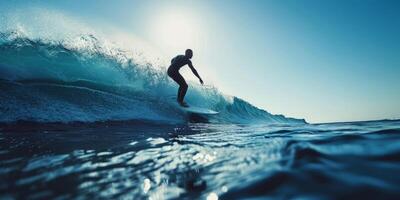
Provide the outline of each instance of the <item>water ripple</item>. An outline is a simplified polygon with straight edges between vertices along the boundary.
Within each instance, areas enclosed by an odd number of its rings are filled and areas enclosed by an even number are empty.
[[[290,199],[294,198],[317,199],[367,199],[383,197],[393,200],[400,195],[400,179],[395,175],[400,173],[400,122],[365,122],[306,125],[250,125],[190,124],[186,127],[162,126],[155,128],[150,126],[130,127],[117,125],[108,127],[82,127],[78,130],[73,128],[64,130],[37,130],[20,132],[10,130],[1,132],[0,161],[0,198],[37,199],[57,198],[62,199],[80,198],[121,199],[244,199],[254,198],[271,199]]]

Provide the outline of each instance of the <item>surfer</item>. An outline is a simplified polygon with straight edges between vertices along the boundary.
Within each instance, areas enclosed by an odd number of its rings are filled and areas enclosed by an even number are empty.
[[[177,100],[179,104],[183,107],[188,107],[188,105],[183,101],[188,88],[188,86],[185,80],[179,72],[180,68],[187,64],[190,68],[195,76],[199,78],[200,83],[203,84],[203,81],[192,64],[191,59],[193,55],[193,51],[190,49],[185,50],[185,55],[179,55],[175,57],[171,60],[171,64],[169,67],[167,72],[169,77],[171,77],[178,85],[179,83],[179,87],[177,95]]]

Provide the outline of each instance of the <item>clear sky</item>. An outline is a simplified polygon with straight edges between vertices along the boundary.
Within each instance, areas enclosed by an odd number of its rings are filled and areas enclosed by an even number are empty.
[[[266,0],[172,1],[91,0],[47,1],[10,1],[0,1],[0,8],[11,10],[35,7],[52,10],[69,15],[100,30],[105,26],[111,26],[147,42],[160,51],[167,58],[183,52],[186,48],[192,48],[194,52],[193,62],[205,82],[217,86],[222,92],[242,98],[257,106],[270,112],[305,119],[309,122],[326,122],[400,118],[400,1],[376,0],[332,0],[328,1],[314,0]],[[185,77],[193,79],[194,76],[185,71]]]

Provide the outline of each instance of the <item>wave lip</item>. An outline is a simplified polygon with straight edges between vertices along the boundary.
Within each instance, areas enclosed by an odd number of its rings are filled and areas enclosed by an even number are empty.
[[[93,35],[86,35],[80,36],[75,40],[85,44],[77,47],[67,42],[41,39],[31,39],[16,32],[2,32],[0,36],[0,93],[1,107],[0,122],[30,121],[47,122],[88,122],[122,120],[135,120],[139,119],[177,123],[188,121],[188,117],[178,106],[171,97],[176,94],[176,85],[165,76],[164,67],[147,64],[143,65],[141,61],[133,59],[128,52],[113,47],[107,46]],[[216,116],[206,120],[210,122],[225,123],[305,123],[305,121],[286,117],[282,115],[273,115],[264,110],[260,109],[237,97],[228,97],[219,92],[216,88],[206,88],[191,83],[192,87],[187,94],[187,101],[192,105],[210,108],[221,113]]]

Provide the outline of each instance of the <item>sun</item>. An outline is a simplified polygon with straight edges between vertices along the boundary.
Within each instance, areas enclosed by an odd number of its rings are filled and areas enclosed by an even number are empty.
[[[200,46],[202,29],[198,20],[190,13],[174,10],[170,10],[167,12],[161,13],[157,15],[152,23],[154,25],[151,29],[150,35],[151,39],[156,43],[156,45],[170,52],[173,51],[181,51],[187,48],[192,48],[196,49]]]

